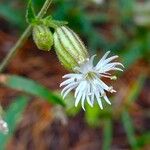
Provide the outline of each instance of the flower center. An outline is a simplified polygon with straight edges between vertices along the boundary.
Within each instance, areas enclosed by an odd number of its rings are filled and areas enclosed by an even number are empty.
[[[85,78],[88,80],[93,80],[95,78],[96,74],[93,72],[89,72],[85,74]]]

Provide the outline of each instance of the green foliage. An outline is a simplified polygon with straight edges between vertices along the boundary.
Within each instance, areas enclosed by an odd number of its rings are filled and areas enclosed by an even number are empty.
[[[88,103],[86,106],[85,117],[86,121],[88,124],[89,125],[92,127],[98,127],[100,123],[101,120],[100,115],[100,111],[101,111],[98,105],[97,104],[93,106],[93,107],[92,109],[90,105],[89,107]]]
[[[74,97],[71,93],[70,95],[68,95],[65,101],[66,103],[66,112],[68,115],[69,116],[73,117],[77,115],[81,110],[81,106],[75,107],[74,104],[75,106],[74,101],[75,103],[74,98]]]
[[[9,107],[6,111],[5,114],[4,119],[8,124],[9,130],[8,134],[4,135],[5,134],[0,133],[0,149],[3,150],[4,150],[6,145],[8,141],[11,137],[12,136],[17,125],[21,118],[22,114],[24,111],[27,105],[28,101],[28,97],[24,96],[19,96],[21,97],[17,97],[14,101]]]
[[[122,120],[125,131],[127,135],[128,140],[132,148],[132,149],[136,150],[139,149],[137,143],[135,136],[134,126],[133,125],[132,120],[129,114],[125,109],[124,112],[122,114]]]
[[[64,100],[66,105],[65,110],[68,116],[73,117],[77,115],[80,111],[81,110],[81,106],[79,105],[78,107],[74,107],[75,104],[73,103],[75,103],[74,96],[72,93],[69,93],[65,99],[66,100]],[[61,97],[61,93],[60,95],[61,92],[59,91],[55,91],[57,92],[53,92],[60,97]]]
[[[62,20],[69,22],[68,26],[78,33],[82,36],[88,48],[92,54],[101,50],[110,50],[114,53],[119,55],[126,69],[127,69],[140,59],[145,61],[150,62],[149,55],[150,57],[150,35],[149,26],[146,25],[141,27],[136,23],[134,19],[137,14],[134,11],[137,1],[133,0],[126,0],[110,1],[101,6],[96,6],[92,5],[92,9],[90,11],[90,3],[77,0],[54,0],[51,8],[50,13],[55,19]],[[104,124],[103,129],[104,140],[103,143],[103,149],[111,149],[110,147],[112,139],[112,128],[113,120],[111,120],[113,116],[113,110],[112,106],[101,111],[96,104],[93,108],[86,106],[85,119],[89,126],[93,127],[97,127]],[[8,87],[25,92],[32,95],[40,97],[46,100],[51,103],[64,105],[59,95],[60,94],[55,94],[43,86],[31,80],[24,78],[16,76],[9,76],[7,82],[3,83]],[[24,14],[26,6],[27,0],[24,1],[20,0],[14,0],[18,2],[24,6],[22,7],[15,7],[11,4],[15,1],[7,0],[3,0],[6,2],[0,2],[0,15],[7,20],[10,24],[14,25],[19,28],[25,28],[25,19]],[[127,137],[132,149],[142,148],[145,144],[149,144],[150,133],[142,133],[142,135],[137,138],[135,136],[135,130],[128,110],[125,110],[121,115],[123,124]],[[137,98],[143,86],[143,84],[146,78],[143,74],[141,74],[129,92],[127,96],[127,104],[133,104]],[[74,99],[73,95],[69,95],[66,99],[66,112],[69,116],[73,116],[77,115],[81,111],[81,107],[74,107]],[[30,0],[28,6],[27,13],[26,17],[28,22],[31,23],[35,13],[32,5]],[[52,22],[52,17],[42,19],[46,25],[55,28],[55,24],[61,24],[66,22]],[[32,0],[36,11],[41,7],[45,0]],[[111,7],[111,13],[109,12]],[[93,11],[98,9],[98,11]],[[1,142],[1,135],[0,140]]]
[[[99,127],[99,125],[102,125],[105,120],[108,119],[112,118],[112,106],[110,106],[105,103],[104,104],[104,108],[102,111],[97,103],[96,102],[93,107],[92,107],[87,104],[86,107],[85,115],[85,119],[89,126],[94,127]]]
[[[140,149],[141,148],[145,145],[148,144],[150,144],[150,132],[146,132],[148,133],[145,133],[137,138],[137,142]]]
[[[145,75],[142,74],[141,76],[140,74],[138,78],[133,85],[131,90],[129,92],[127,98],[128,96],[127,101],[128,102],[126,103],[131,104],[135,102],[135,99],[136,101],[144,84],[145,79],[146,79]]]
[[[107,119],[104,121],[103,132],[103,145],[102,150],[110,150],[111,148],[112,136],[113,138],[112,132],[113,128],[113,124],[111,119]]]
[[[123,62],[124,66],[125,64],[125,68],[131,67],[129,66],[137,61],[136,60],[140,58],[141,56],[141,51],[140,53],[141,47],[141,43],[140,43],[137,41],[134,42],[130,44],[132,45],[129,46],[127,51],[124,51],[123,55],[122,53]]]
[[[61,20],[65,20],[69,22],[69,27],[73,28],[74,30],[85,38],[87,42],[88,48],[92,54],[100,49],[107,50],[111,50],[117,53],[122,54],[124,64],[128,67],[134,63],[137,59],[145,57],[148,61],[149,59],[148,57],[150,53],[149,49],[150,45],[148,34],[150,34],[148,28],[144,28],[145,31],[140,34],[138,33],[141,29],[136,24],[134,21],[135,14],[134,9],[137,5],[135,0],[132,1],[128,0],[122,0],[109,2],[104,5],[100,6],[99,12],[94,12],[87,9],[90,4],[88,1],[86,3],[79,1],[73,0],[67,1],[69,0],[54,0],[51,9],[51,15],[56,19]],[[24,28],[25,24],[23,15],[25,11],[27,1],[14,0],[20,3],[24,6],[20,10],[19,6],[17,9],[12,5],[13,1],[8,0],[0,4],[0,14],[4,17],[11,23],[16,25],[21,28]],[[44,0],[32,0],[34,4],[36,11],[43,5]],[[113,41],[105,35],[105,31],[110,24],[111,26],[108,31],[113,37]],[[118,15],[112,14],[107,13],[107,8],[111,7],[112,12],[117,12]],[[33,18],[33,14],[32,7],[29,7],[28,10]],[[100,32],[98,32],[94,25],[98,25]],[[106,26],[106,29],[103,29],[103,26]],[[113,24],[115,20],[115,25]]]
[[[119,0],[119,8],[121,12],[122,15],[122,19],[123,21],[127,21],[131,19],[134,5],[135,4],[135,0]]]
[[[4,4],[6,3],[2,4],[4,3],[1,4],[0,2],[0,16],[4,17],[4,18],[12,24],[20,28],[24,28],[25,27],[25,23],[23,15],[23,13],[18,10],[11,7],[10,4]]]
[[[32,4],[32,0],[29,0],[28,5],[26,12],[26,20],[28,23],[32,23],[35,18],[35,12]]]
[[[2,83],[6,86],[10,88],[24,92],[25,92],[34,96],[40,97],[46,100],[51,103],[55,104],[59,104],[63,106],[64,106],[64,104],[61,98],[56,95],[52,92],[42,85],[37,83],[34,81],[30,79],[25,78],[18,76],[12,75],[8,75],[6,81],[6,82]]]
[[[62,26],[68,24],[68,22],[66,21],[62,21],[54,20],[52,16],[50,15],[46,17],[42,19],[41,18],[41,23],[46,26],[49,27],[55,28],[57,26]]]

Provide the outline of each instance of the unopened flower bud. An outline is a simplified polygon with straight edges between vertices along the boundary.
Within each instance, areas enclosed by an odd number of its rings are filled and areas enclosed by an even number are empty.
[[[36,45],[40,50],[49,51],[51,48],[53,44],[53,36],[51,32],[48,27],[47,27],[43,25],[37,25],[33,27],[33,38]]]
[[[57,28],[54,34],[54,44],[57,55],[60,61],[64,67],[70,70],[72,70],[77,66],[78,66],[84,62],[89,58],[87,50],[84,45],[82,41],[80,39],[77,34],[72,31],[72,30],[65,26],[62,26]]]

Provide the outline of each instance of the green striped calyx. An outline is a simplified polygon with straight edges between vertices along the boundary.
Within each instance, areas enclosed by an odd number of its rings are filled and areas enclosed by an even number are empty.
[[[61,26],[56,29],[53,38],[54,36],[54,44],[55,50],[59,60],[64,67],[69,70],[74,70],[75,67],[78,66],[84,62],[89,58],[87,49],[86,48],[81,40],[76,33],[75,33],[69,28],[65,26]]]
[[[33,39],[36,45],[40,50],[49,51],[51,48],[53,44],[53,36],[50,30],[47,26],[41,25],[35,25],[33,28]]]

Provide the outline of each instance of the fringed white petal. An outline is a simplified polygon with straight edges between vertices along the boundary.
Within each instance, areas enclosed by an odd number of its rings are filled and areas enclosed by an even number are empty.
[[[104,99],[110,106],[111,104],[105,92],[106,91],[112,93],[116,92],[113,88],[112,86],[108,86],[107,84],[102,81],[101,77],[111,79],[117,76],[113,76],[108,72],[114,70],[123,71],[120,67],[124,68],[124,67],[121,63],[117,62],[111,62],[115,59],[119,57],[117,55],[107,58],[108,54],[109,56],[110,51],[109,51],[104,54],[104,55],[100,60],[96,66],[94,68],[93,62],[95,55],[93,56],[88,60],[79,66],[75,68],[76,73],[71,73],[63,76],[63,78],[66,78],[66,80],[60,84],[60,87],[64,86],[64,87],[61,93],[63,96],[64,99],[70,91],[75,90],[74,96],[75,98],[75,107],[76,105],[76,108],[81,100],[81,105],[84,111],[85,109],[85,105],[86,101],[91,107],[93,107],[95,100],[96,100],[100,108],[103,109],[102,100]]]
[[[70,78],[66,80],[60,84],[60,88],[61,87],[65,85],[69,84],[74,81],[74,78]]]
[[[97,68],[99,68],[108,55],[109,55],[110,51],[107,51],[97,64],[96,67]]]
[[[86,92],[85,90],[82,95],[81,104],[84,111],[85,111],[85,107],[84,106],[85,104]]]

